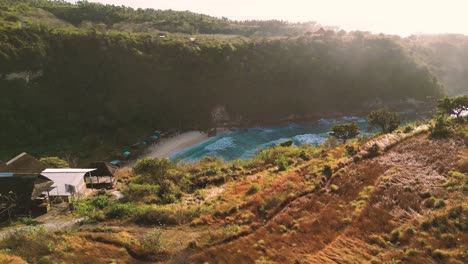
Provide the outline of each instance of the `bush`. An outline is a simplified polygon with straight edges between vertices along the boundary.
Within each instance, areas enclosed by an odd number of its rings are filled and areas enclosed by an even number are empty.
[[[67,161],[64,160],[57,157],[44,157],[39,160],[44,167],[49,168],[69,168],[70,166]]]
[[[348,145],[345,146],[347,156],[353,157],[354,156],[357,154],[357,150],[352,146]]]
[[[123,193],[126,199],[130,201],[139,201],[145,198],[158,195],[160,189],[160,185],[148,184],[141,184],[131,183],[124,189]]]
[[[258,184],[254,183],[252,184],[251,184],[250,188],[247,190],[246,195],[252,195],[256,193],[260,190],[260,186]]]
[[[432,257],[435,259],[439,260],[443,260],[449,258],[451,256],[449,252],[443,250],[437,249],[432,252]]]
[[[435,204],[434,202],[434,207],[437,208],[441,208],[445,206],[446,205],[444,200],[442,199],[436,199]]]
[[[89,200],[90,204],[94,207],[99,209],[103,209],[107,207],[110,203],[110,201],[108,197],[104,195],[100,195],[96,197]]]
[[[165,246],[163,243],[162,238],[162,233],[160,229],[158,228],[153,228],[152,230],[144,235],[141,241],[141,245],[144,249],[153,251],[154,252],[159,252],[163,250],[164,250]]]
[[[158,191],[159,201],[160,204],[167,204],[174,203],[178,201],[182,195],[182,193],[179,187],[175,185],[172,181],[168,180],[164,180],[161,184]]]
[[[368,154],[366,155],[370,158],[375,157],[379,155],[380,155],[380,148],[378,144],[374,143],[368,150]]]
[[[289,147],[293,145],[293,141],[292,140],[288,140],[288,141],[283,142],[279,144],[280,146],[285,147]]]
[[[288,169],[289,165],[289,163],[286,157],[282,156],[281,156],[277,158],[274,163],[278,168],[278,171],[286,171]]]
[[[106,216],[110,218],[119,218],[126,217],[134,215],[138,213],[139,209],[137,206],[131,204],[113,203],[107,208],[106,212]]]
[[[175,164],[167,158],[160,159],[154,158],[143,158],[145,159],[138,160],[136,165],[133,170],[137,174],[143,175],[145,182],[158,184],[163,181],[169,169],[175,168]]]
[[[436,117],[435,124],[430,127],[430,131],[432,139],[433,138],[445,138],[449,136],[451,131],[449,127],[448,121],[446,117],[441,115],[440,115]]]
[[[408,125],[409,126],[405,126],[403,130],[403,133],[409,133],[413,131],[414,129],[412,126]]]
[[[170,210],[160,209],[148,209],[143,212],[143,213],[138,215],[135,219],[135,222],[139,224],[150,225],[176,225],[177,221],[173,214]]]
[[[328,178],[330,178],[332,176],[333,172],[332,168],[328,165],[324,165],[322,169],[322,174],[326,176]]]

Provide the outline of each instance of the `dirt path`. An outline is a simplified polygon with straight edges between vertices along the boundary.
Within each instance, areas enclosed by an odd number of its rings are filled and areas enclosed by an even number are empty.
[[[36,227],[42,226],[48,231],[55,231],[69,228],[85,220],[85,219],[86,218],[83,217],[79,218],[70,219],[58,220],[54,220],[47,223],[36,225]],[[2,240],[11,235],[13,235],[17,232],[26,231],[32,226],[21,226],[17,227],[9,228],[5,230],[0,230],[0,240]]]

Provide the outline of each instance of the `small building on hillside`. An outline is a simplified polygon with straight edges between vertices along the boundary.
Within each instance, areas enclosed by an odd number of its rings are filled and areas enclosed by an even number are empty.
[[[38,160],[32,156],[24,152],[17,156],[6,163],[6,164],[8,168],[8,172],[13,172],[17,174],[21,174],[24,173],[29,174],[34,173],[39,174],[46,169],[39,160]]]
[[[85,181],[88,188],[99,189],[103,188],[108,189],[113,188],[114,184],[114,175],[118,168],[118,167],[110,163],[101,161],[99,162],[94,162],[89,164],[88,168],[96,168],[96,170],[92,171],[89,176],[85,176]]]
[[[50,196],[55,198],[59,197],[69,202],[71,197],[73,197],[78,199],[87,195],[88,191],[85,182],[85,176],[90,176],[90,173],[96,170],[95,168],[89,169],[62,168],[60,169],[46,169],[41,174],[55,182],[54,183],[53,187],[56,187],[50,192]]]
[[[0,220],[10,219],[16,216],[30,216],[33,214],[37,214],[46,213],[49,205],[44,194],[51,191],[53,183],[50,179],[39,174],[17,174],[10,172],[0,172]]]

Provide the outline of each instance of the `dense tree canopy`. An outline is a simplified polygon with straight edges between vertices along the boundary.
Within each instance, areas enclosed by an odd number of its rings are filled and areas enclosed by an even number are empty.
[[[124,21],[139,21],[148,14],[149,19],[156,19],[165,12],[152,10],[133,10],[126,8],[83,3],[75,5],[63,2],[21,1],[0,0],[0,85],[2,93],[0,100],[0,121],[6,129],[0,130],[0,137],[9,139],[2,142],[1,159],[21,150],[41,155],[32,146],[57,154],[57,149],[64,151],[76,151],[76,146],[95,150],[107,144],[129,144],[135,134],[156,129],[205,129],[211,126],[211,110],[218,105],[224,106],[232,121],[273,120],[293,115],[300,116],[313,113],[363,111],[378,102],[387,104],[398,103],[407,98],[422,100],[440,95],[440,85],[425,65],[419,64],[392,37],[368,35],[360,33],[346,34],[329,33],[320,35],[312,34],[258,39],[221,35],[190,35],[166,32],[162,35],[152,32],[124,31],[108,26],[119,22],[124,13]],[[183,12],[169,11],[177,16],[173,21],[191,17]],[[92,27],[80,26],[89,19]],[[105,23],[105,30],[100,30],[98,23]],[[278,23],[271,28],[280,28],[283,23]],[[225,20],[220,20],[213,24],[223,24]],[[65,12],[60,20],[59,12]]]

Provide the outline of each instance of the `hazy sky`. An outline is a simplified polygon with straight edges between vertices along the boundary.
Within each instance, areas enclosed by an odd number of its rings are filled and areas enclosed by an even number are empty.
[[[414,33],[459,33],[468,34],[468,0],[89,0],[106,4],[125,5],[135,7],[162,9],[187,10],[220,17],[224,16],[233,19],[241,20],[248,19],[269,19],[273,18],[294,21],[316,21],[325,25],[337,26],[346,30],[366,30],[378,33],[382,32],[392,34],[408,35]]]

